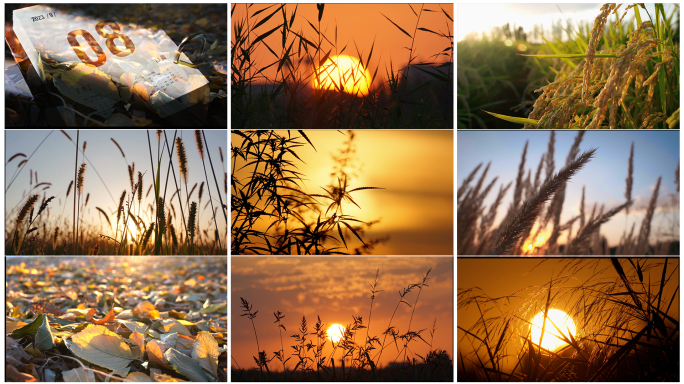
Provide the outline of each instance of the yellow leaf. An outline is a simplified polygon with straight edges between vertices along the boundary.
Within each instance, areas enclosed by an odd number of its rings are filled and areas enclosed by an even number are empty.
[[[201,367],[215,378],[217,377],[218,359],[219,351],[218,344],[211,334],[205,331],[202,331],[197,334],[192,350],[192,358],[199,363]]]
[[[128,371],[128,365],[134,358],[129,347],[121,337],[108,329],[104,326],[98,325],[89,325],[86,329],[73,336],[71,341],[65,340],[67,347],[77,356],[91,363],[116,371]]]
[[[145,350],[145,340],[143,335],[136,331],[134,333],[130,335],[129,340],[136,344],[139,348],[141,358],[144,354]]]
[[[146,349],[148,354],[148,358],[154,363],[159,366],[167,368],[172,368],[165,362],[164,353],[167,348],[163,343],[160,343],[156,340],[152,340],[146,345]]]
[[[177,320],[173,319],[165,319],[160,321],[159,320],[159,324],[164,331],[164,333],[168,333],[175,332],[180,335],[191,336],[191,334],[188,329]]]
[[[26,325],[27,325],[27,323],[20,321],[6,319],[6,328],[5,333],[10,333],[17,329],[18,329]]]
[[[136,382],[153,382],[154,380],[147,375],[141,372],[134,372],[129,374],[125,379],[130,380]]]
[[[134,314],[141,318],[146,318],[150,319],[155,320],[160,318],[160,313],[156,309],[154,305],[148,301],[142,301],[137,305],[133,311]]]

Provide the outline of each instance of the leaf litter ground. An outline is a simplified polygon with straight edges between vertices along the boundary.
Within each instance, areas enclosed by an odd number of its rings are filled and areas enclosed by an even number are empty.
[[[6,381],[62,381],[195,381],[204,382],[227,381],[227,258],[189,257],[160,258],[150,257],[27,257],[6,259]]]

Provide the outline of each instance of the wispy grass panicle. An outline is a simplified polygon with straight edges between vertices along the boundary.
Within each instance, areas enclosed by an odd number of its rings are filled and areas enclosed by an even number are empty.
[[[519,241],[521,236],[526,229],[532,226],[539,215],[545,203],[573,176],[585,165],[589,162],[596,152],[595,148],[580,154],[577,159],[566,166],[542,185],[537,193],[529,200],[524,202],[522,206],[511,220],[504,225],[495,247],[491,250],[489,254],[498,255],[504,255],[508,253],[513,245]]]

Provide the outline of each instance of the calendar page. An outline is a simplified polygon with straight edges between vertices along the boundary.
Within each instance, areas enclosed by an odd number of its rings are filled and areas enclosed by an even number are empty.
[[[153,30],[118,21],[116,14],[89,15],[74,13],[42,5],[38,5],[13,11],[14,31],[36,71],[44,82],[51,81],[63,96],[94,109],[94,113],[106,117],[112,114],[116,102],[134,99],[144,103],[163,118],[203,100],[208,93],[207,80],[200,71],[192,67],[192,61],[184,54],[180,54],[176,60],[178,47],[161,28]]]

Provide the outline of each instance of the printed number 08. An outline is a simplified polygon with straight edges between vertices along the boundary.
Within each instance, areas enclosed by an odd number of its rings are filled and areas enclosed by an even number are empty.
[[[102,48],[88,31],[81,29],[69,32],[67,36],[67,40],[76,54],[83,63],[92,65],[96,67],[104,65],[106,61],[106,56]],[[97,33],[102,37],[107,39],[106,44],[111,53],[119,57],[124,57],[129,55],[135,51],[135,46],[131,39],[126,35],[120,34],[121,30],[120,26],[116,22],[110,21],[100,21],[96,26]],[[90,60],[76,39],[76,36],[82,36],[99,58],[95,61]],[[122,39],[126,47],[126,50],[120,50],[115,44],[114,39]],[[112,28],[113,33],[110,34],[104,31],[104,26],[108,26]]]

